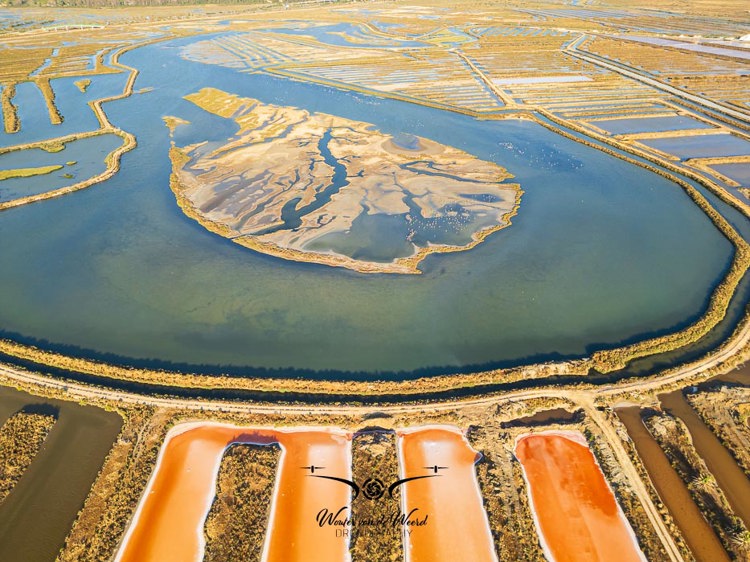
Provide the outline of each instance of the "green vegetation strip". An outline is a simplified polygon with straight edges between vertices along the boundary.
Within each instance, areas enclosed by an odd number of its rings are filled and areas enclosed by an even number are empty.
[[[15,133],[19,131],[20,125],[18,117],[17,108],[12,101],[16,91],[15,83],[5,85],[2,91],[1,103],[5,132],[9,134]]]
[[[22,168],[7,170],[0,170],[0,181],[9,179],[30,177],[48,174],[63,168],[63,165],[52,165],[48,166],[31,168]]]

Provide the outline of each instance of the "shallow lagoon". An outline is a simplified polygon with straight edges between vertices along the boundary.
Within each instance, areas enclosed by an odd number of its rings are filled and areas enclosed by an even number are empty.
[[[237,74],[228,69],[185,61],[177,57],[182,40],[138,49],[123,56],[123,62],[143,70],[135,88],[155,87],[151,92],[105,106],[114,124],[138,135],[139,147],[123,157],[123,171],[106,183],[69,196],[1,213],[0,234],[4,242],[0,257],[0,324],[8,333],[125,357],[200,364],[367,372],[412,371],[433,367],[466,368],[473,365],[510,364],[560,356],[581,356],[595,349],[681,326],[705,310],[707,295],[728,267],[733,248],[678,186],[656,175],[559,136],[527,120],[484,121],[409,104],[262,76]],[[329,267],[289,262],[258,254],[210,233],[181,213],[169,188],[168,133],[160,118],[166,114],[179,115],[193,124],[178,127],[175,140],[180,146],[196,138],[220,141],[234,132],[233,122],[203,112],[180,97],[209,85],[269,103],[292,105],[374,123],[382,132],[421,135],[499,163],[514,174],[526,193],[512,226],[495,234],[472,251],[426,258],[421,276],[366,275]]]
[[[48,110],[41,92],[36,84],[30,82],[19,84],[12,102],[18,106],[18,115],[21,125],[21,131],[9,135],[0,128],[0,146],[5,147],[20,144],[36,142],[52,138],[99,129],[99,124],[94,113],[87,103],[92,100],[107,97],[121,93],[126,81],[126,74],[107,74],[88,77],[92,82],[83,94],[74,83],[83,77],[60,78],[52,80],[51,84],[56,95],[55,103],[64,121],[58,125],[51,124]]]
[[[109,134],[95,137],[81,139],[66,143],[64,150],[57,152],[47,152],[41,149],[29,149],[0,155],[0,170],[58,165],[63,165],[62,169],[40,177],[16,178],[0,181],[0,202],[46,192],[72,185],[104,172],[106,168],[105,157],[122,144],[123,140],[115,135]]]

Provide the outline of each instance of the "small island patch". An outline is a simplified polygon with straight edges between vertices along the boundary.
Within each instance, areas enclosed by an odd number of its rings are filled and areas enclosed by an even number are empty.
[[[370,124],[296,108],[266,104],[210,88],[206,88],[185,98],[208,112],[236,121],[240,131],[224,143],[199,143],[184,147],[172,146],[173,172],[171,186],[183,211],[208,229],[256,251],[291,260],[318,263],[371,273],[420,273],[416,265],[430,253],[468,250],[481,242],[490,234],[508,225],[518,207],[522,193],[519,185],[505,182],[513,176],[495,163],[484,161],[455,148],[412,135],[393,136],[380,132]]]
[[[31,177],[41,175],[46,175],[64,168],[62,165],[49,165],[51,166],[46,166],[26,168],[21,168],[6,170],[0,170],[0,181],[10,179]]]

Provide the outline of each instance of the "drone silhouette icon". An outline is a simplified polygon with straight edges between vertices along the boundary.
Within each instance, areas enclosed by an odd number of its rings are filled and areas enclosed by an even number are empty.
[[[356,499],[360,493],[361,488],[355,481],[343,478],[314,473],[325,469],[325,467],[312,464],[299,468],[310,472],[308,476],[340,482],[347,485],[352,488],[353,492],[352,500]],[[402,485],[411,481],[442,476],[438,471],[450,469],[446,466],[441,466],[437,465],[421,467],[426,470],[432,471],[433,474],[413,476],[399,479],[390,484],[388,488],[388,492],[391,498],[396,490]],[[384,489],[374,498],[377,499],[383,495]],[[377,479],[368,479],[365,485],[372,481]],[[367,494],[365,494],[368,499],[374,499]]]

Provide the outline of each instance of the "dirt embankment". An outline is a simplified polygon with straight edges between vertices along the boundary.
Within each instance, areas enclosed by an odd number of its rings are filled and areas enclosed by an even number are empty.
[[[20,129],[20,122],[18,116],[18,111],[17,106],[12,102],[16,92],[16,83],[6,84],[2,91],[1,102],[3,119],[5,132],[8,134],[17,133]]]
[[[395,493],[392,499],[387,492],[381,498],[369,499],[363,494],[359,495],[352,505],[352,512],[355,521],[379,521],[386,520],[386,524],[366,525],[355,525],[352,530],[351,544],[352,562],[368,562],[372,560],[393,562],[403,560],[403,551],[400,528],[390,523],[398,506],[399,493]],[[352,464],[354,481],[361,486],[369,480],[378,479],[387,486],[398,480],[398,466],[396,450],[395,436],[392,432],[378,431],[368,431],[354,436],[352,447]]]

